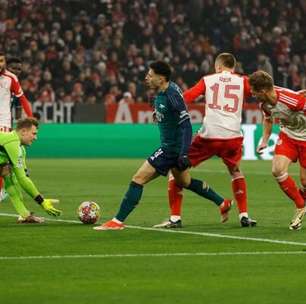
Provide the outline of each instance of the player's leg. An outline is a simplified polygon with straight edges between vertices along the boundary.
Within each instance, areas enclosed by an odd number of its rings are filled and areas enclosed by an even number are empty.
[[[306,200],[306,168],[304,168],[301,164],[300,171],[300,192],[304,199],[305,202]]]
[[[122,201],[118,212],[116,216],[111,220],[97,227],[94,227],[95,230],[120,230],[124,228],[123,222],[133,210],[136,206],[140,200],[142,195],[143,190],[143,186],[148,182],[152,180],[160,175],[167,175],[171,164],[168,164],[168,159],[164,152],[161,148],[157,150],[146,160],[133,177],[128,189]]]
[[[168,200],[170,211],[170,215],[169,219],[165,220],[162,222],[158,224],[153,226],[155,228],[182,228],[181,212],[183,200],[183,187],[177,184],[171,172],[170,172],[168,176]]]
[[[44,217],[40,217],[36,216],[33,212],[29,212],[25,206],[24,205],[23,200],[22,189],[19,184],[15,175],[13,173],[10,177],[10,181],[8,183],[12,183],[13,187],[14,193],[12,193],[12,189],[9,191],[7,191],[9,196],[10,197],[14,207],[19,214],[19,216],[17,220],[17,223],[22,224],[30,224],[41,223],[45,222],[45,221]],[[5,179],[5,185],[7,185],[7,182]],[[27,212],[22,212],[22,209],[23,211],[27,210]],[[18,212],[19,209],[21,212]]]
[[[11,172],[10,165],[4,165],[6,166],[1,166],[1,177],[3,177],[5,182],[4,183],[5,189],[9,196],[15,209],[19,215],[25,218],[29,216],[30,215],[30,211],[26,208],[22,200],[22,198],[18,189],[15,181]]]
[[[23,199],[22,194],[19,188],[19,185],[15,176],[14,175],[9,173],[10,174],[5,174],[3,175],[5,183],[4,182],[5,190],[6,190],[13,205],[15,209],[19,215],[19,217],[17,221],[19,223],[42,223],[44,222],[44,218],[38,217],[33,215],[25,206],[23,202]]]
[[[272,172],[282,191],[295,203],[296,209],[294,216],[291,221],[289,227],[292,230],[297,230],[301,228],[302,222],[305,212],[305,204],[304,199],[301,194],[295,182],[288,173],[288,169],[290,164],[291,164],[292,160],[285,156],[276,154],[273,159],[272,164]]]
[[[238,137],[240,138],[229,139],[222,142],[218,150],[218,156],[222,159],[224,163],[227,167],[233,181],[231,181],[233,194],[235,198],[239,212],[239,220],[242,227],[256,226],[256,221],[249,219],[248,213],[247,202],[247,187],[244,175],[243,174],[240,169],[240,162],[242,158],[243,137]]]
[[[183,187],[177,184],[171,172],[168,176],[168,198],[170,210],[170,218],[163,222],[154,226],[154,228],[181,228],[182,226],[181,215],[183,199]],[[193,167],[197,166],[199,164],[213,155],[212,150],[209,146],[210,142],[204,141],[206,140],[199,135],[197,135],[193,140],[188,153],[189,159]]]
[[[0,179],[0,202],[4,201],[7,197],[7,194],[5,190],[4,184],[4,180],[1,176]]]
[[[168,176],[168,196],[169,204],[171,211],[171,220],[175,221],[180,220],[181,216],[181,210],[183,199],[183,187],[182,187],[176,183],[174,176],[173,176],[171,172]]]
[[[281,132],[279,136],[278,142],[275,148],[275,151],[272,163],[272,173],[279,185],[282,190],[287,196],[293,200],[297,208],[304,208],[304,200],[294,180],[289,176],[288,171],[289,165],[299,159],[301,166],[305,167],[304,161],[306,150],[305,143],[290,138],[285,134]]]
[[[4,181],[4,177],[0,176],[0,202],[4,201],[7,197],[7,192],[5,190]],[[6,133],[11,131],[11,128],[4,126],[0,126],[0,130],[1,132],[5,132]]]
[[[201,181],[197,179],[191,178],[189,171],[190,170],[186,170],[182,172],[175,168],[171,169],[171,170],[174,177],[177,183],[183,187],[215,203],[220,208],[221,214],[221,221],[223,222],[227,221],[228,217],[228,213],[232,205],[232,200],[226,199],[222,196],[213,190],[205,181]]]
[[[245,178],[238,164],[236,164],[232,166],[231,165],[227,165],[227,167],[232,179],[232,188],[233,194],[237,203],[237,205],[239,213],[239,220],[242,227],[251,227],[256,226],[257,222],[253,219],[249,218],[248,212],[247,199],[247,186]]]
[[[293,200],[297,208],[303,208],[304,206],[304,200],[300,193],[298,188],[294,180],[289,176],[288,171],[289,166],[292,162],[293,161],[286,156],[282,155],[274,155],[274,157],[272,163],[272,173],[279,185],[281,189],[289,198]]]
[[[299,155],[298,157],[300,165],[300,192],[306,203],[306,142],[299,142]]]
[[[143,190],[143,186],[150,181],[159,176],[155,168],[146,160],[138,170],[133,177],[128,189],[123,198],[118,212],[115,217],[111,220],[105,223],[100,226],[94,227],[95,230],[120,230],[124,228],[123,223],[130,213],[132,212],[139,202],[142,196]]]
[[[156,171],[154,167],[147,161],[145,161],[142,166],[141,166],[133,177],[128,189],[123,199],[121,204],[120,209],[115,218],[121,222],[123,222],[140,201],[142,194],[144,185],[155,178],[159,175]]]
[[[304,201],[304,207],[302,208],[297,208],[295,212],[295,214],[289,226],[290,230],[297,230],[301,228],[302,224],[302,220],[306,212],[306,205],[305,207],[306,199],[305,191],[306,187],[306,143],[304,142],[295,142],[298,147],[298,157],[300,164],[300,177],[301,187],[299,190],[299,192]]]

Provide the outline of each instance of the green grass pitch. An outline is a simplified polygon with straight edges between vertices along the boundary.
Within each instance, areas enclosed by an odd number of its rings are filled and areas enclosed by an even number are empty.
[[[76,210],[81,201],[94,200],[102,207],[102,221],[108,220],[115,214],[132,175],[144,160],[124,159],[120,160],[110,159],[60,159],[56,160],[29,160],[32,178],[46,197],[59,198],[63,214],[60,221],[49,221],[40,225],[17,225],[16,218],[6,215],[15,213],[9,201],[0,203],[0,304],[22,304],[50,303],[64,304],[95,303],[153,304],[242,303],[287,303],[306,303],[306,226],[299,231],[289,231],[288,225],[294,209],[292,203],[282,194],[270,173],[271,162],[258,161],[241,163],[248,182],[250,215],[258,221],[258,228],[239,228],[237,209],[233,208],[229,222],[220,225],[218,210],[213,204],[186,191],[183,212],[183,229],[172,232],[140,229],[150,227],[166,218],[168,214],[167,191],[167,180],[161,177],[146,186],[142,201],[125,223],[131,227],[121,231],[95,232],[90,225],[84,225],[76,221]],[[228,197],[232,197],[230,179],[220,160],[211,160],[191,172],[193,176],[204,179],[218,191]],[[27,198],[27,206],[38,214],[45,216],[42,210]],[[299,171],[297,166],[292,166],[291,173],[297,181]]]

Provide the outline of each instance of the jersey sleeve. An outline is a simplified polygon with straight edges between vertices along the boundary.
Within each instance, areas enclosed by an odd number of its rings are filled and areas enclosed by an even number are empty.
[[[243,77],[244,89],[244,98],[245,100],[251,97],[252,96],[251,91],[250,85],[249,82],[249,78],[246,76]]]
[[[306,97],[302,96],[304,95],[299,95],[299,101],[297,107],[298,110],[300,111],[304,111],[305,114],[306,108]]]
[[[184,102],[183,96],[177,92],[173,92],[175,93],[168,94],[168,99],[171,106],[173,110],[177,112],[179,116],[179,124],[188,119],[190,119],[190,116],[187,110],[186,106]]]
[[[205,82],[204,79],[202,79],[192,87],[185,91],[184,91],[183,95],[184,99],[187,104],[192,102],[198,97],[204,94],[205,94],[206,88]]]
[[[23,109],[28,117],[32,117],[33,115],[31,105],[29,101],[24,94],[23,95],[19,97],[20,104],[21,104]]]
[[[20,97],[24,94],[18,79],[17,77],[12,77],[11,80],[12,80],[11,83],[11,87],[10,89],[13,94],[17,97],[19,98]]]
[[[35,198],[38,194],[39,196],[39,192],[34,184],[30,178],[26,176],[25,167],[25,157],[23,151],[23,150],[20,146],[18,141],[12,141],[4,145],[4,148],[10,160],[14,174],[15,174],[19,184],[25,192],[29,194],[32,198]]]
[[[272,112],[268,111],[269,110],[265,108],[265,104],[263,103],[260,104],[260,109],[261,109],[263,114],[263,118],[266,120],[268,120],[272,121],[271,113]]]

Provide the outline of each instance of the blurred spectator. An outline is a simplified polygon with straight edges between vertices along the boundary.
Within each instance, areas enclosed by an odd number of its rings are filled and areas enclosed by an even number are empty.
[[[119,104],[133,104],[134,102],[134,100],[131,93],[129,92],[125,92],[123,95],[122,99],[119,100]]]
[[[291,87],[292,89],[305,88],[306,80],[306,34],[305,1],[284,0],[258,1],[232,0],[172,1],[168,0],[100,1],[42,0],[39,5],[35,5],[35,1],[0,1],[0,46],[7,54],[22,57],[24,64],[22,82],[25,91],[32,101],[37,100],[54,102],[63,101],[94,103],[113,103],[118,102],[123,92],[130,93],[134,101],[150,101],[150,97],[143,86],[143,79],[150,61],[161,59],[167,60],[174,68],[174,78],[183,89],[194,84],[201,75],[213,72],[213,59],[218,52],[233,51],[239,61],[237,73],[250,73],[257,69],[263,69],[273,76],[277,85]]]
[[[256,69],[262,70],[266,72],[273,77],[273,68],[271,63],[269,59],[265,54],[259,53],[257,57],[257,65]]]

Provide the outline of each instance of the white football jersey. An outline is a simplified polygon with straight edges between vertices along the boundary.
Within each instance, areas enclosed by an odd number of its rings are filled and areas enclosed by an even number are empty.
[[[250,91],[247,78],[227,71],[202,77],[205,85],[205,97],[206,101],[205,106],[205,115],[203,121],[203,125],[199,134],[205,138],[218,139],[228,139],[242,137],[242,134],[240,129],[241,125],[243,103],[245,96],[250,94]]]
[[[13,94],[17,97],[23,96],[23,92],[16,75],[6,70],[4,70],[4,71],[0,73],[0,127],[12,128],[11,127],[11,95]]]
[[[266,102],[261,105],[263,112],[264,110],[265,117],[279,120],[280,126],[282,131],[292,138],[298,140],[306,141],[306,107],[305,102],[306,98],[289,89],[274,86],[277,96],[277,102],[274,106]]]

